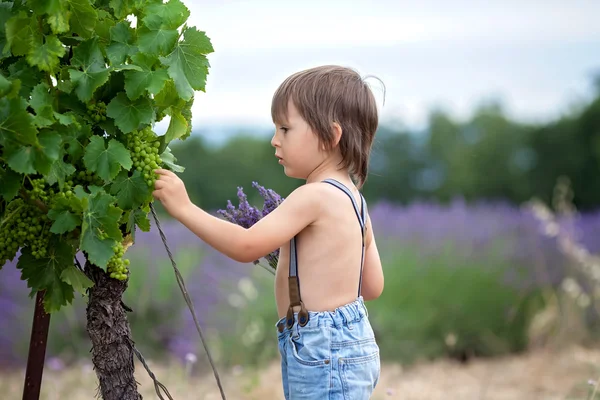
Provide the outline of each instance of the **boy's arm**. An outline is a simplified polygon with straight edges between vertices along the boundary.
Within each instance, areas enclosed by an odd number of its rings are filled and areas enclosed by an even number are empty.
[[[363,271],[362,286],[361,293],[365,301],[373,300],[378,298],[382,294],[384,286],[384,277],[380,258],[373,232],[370,217],[367,220],[367,232],[365,256]]]
[[[172,171],[158,170],[160,177],[156,182],[153,195],[163,203],[167,211],[201,239],[220,252],[239,262],[252,262],[280,247],[288,241],[308,225],[315,221],[319,211],[318,193],[316,193],[320,185],[303,185],[290,194],[277,208],[248,229],[211,215],[195,205],[189,200],[182,181]]]

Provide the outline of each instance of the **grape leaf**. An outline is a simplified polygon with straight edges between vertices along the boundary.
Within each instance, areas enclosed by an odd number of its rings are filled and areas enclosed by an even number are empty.
[[[130,14],[137,8],[141,6],[141,4],[147,0],[110,0],[110,7],[114,10],[116,18],[123,18]]]
[[[10,55],[10,49],[6,39],[6,35],[5,26],[6,22],[10,19],[11,15],[10,11],[13,4],[8,2],[0,2],[0,60]]]
[[[40,116],[51,119],[54,119],[54,113],[52,105],[54,99],[49,92],[49,86],[45,83],[40,83],[33,88],[31,95],[31,99],[29,103],[37,115]]]
[[[21,98],[5,98],[0,98],[0,143],[6,144],[9,139],[17,142],[21,144],[35,144],[37,139],[37,130],[34,125],[32,115],[26,111],[27,103]]]
[[[52,208],[48,213],[49,218],[55,221],[51,227],[50,232],[57,234],[61,234],[73,231],[81,222],[81,217],[78,216],[67,210],[58,211]]]
[[[68,164],[64,162],[65,151],[61,147],[58,160],[52,164],[51,168],[49,172],[45,178],[47,182],[51,185],[58,183],[60,189],[62,190],[64,186],[66,178],[76,172],[75,168],[72,164]]]
[[[94,286],[94,282],[87,277],[83,272],[71,264],[62,271],[60,278],[65,282],[72,286],[76,291],[84,295],[86,294],[86,289],[90,288]]]
[[[22,175],[19,174],[9,169],[4,170],[1,166],[0,168],[0,195],[5,199],[3,200],[9,201],[14,198],[17,194],[21,185],[23,179]]]
[[[122,210],[114,205],[114,197],[102,191],[89,196],[88,203],[83,215],[81,241],[80,248],[88,254],[88,259],[94,264],[101,268],[105,269],[108,262],[114,253],[113,246],[118,242],[122,241],[122,234],[119,228],[118,222],[122,214]],[[100,238],[101,233],[108,235],[106,238]]]
[[[12,82],[7,79],[0,72],[0,97],[4,96],[8,93],[12,86]]]
[[[74,85],[77,96],[82,102],[88,102],[91,98],[97,88],[103,85],[108,79],[111,71],[105,67],[105,62],[96,37],[83,42],[73,49],[73,57],[71,61],[73,66],[81,68],[81,70],[75,69],[69,69],[70,77]]]
[[[177,159],[175,157],[171,152],[170,148],[166,147],[165,151],[160,155],[161,160],[162,159],[164,164],[171,170],[175,172],[184,172],[185,168],[176,164]]]
[[[26,174],[32,174],[37,171],[44,175],[49,173],[53,162],[57,160],[60,153],[60,149],[62,142],[61,136],[54,132],[45,132],[38,135],[38,144],[31,146],[19,146],[16,148],[12,148],[7,159],[8,164],[14,171]]]
[[[29,51],[27,57],[28,64],[37,66],[40,70],[54,73],[60,62],[59,58],[63,57],[66,51],[59,39],[53,35],[45,36],[45,41],[43,44],[41,40]]]
[[[137,49],[133,43],[133,30],[127,22],[122,21],[110,28],[110,38],[112,43],[107,47],[106,52],[111,64],[120,64],[124,63],[127,57],[136,53]]]
[[[32,48],[32,44],[35,37],[39,37],[41,35],[36,19],[28,15],[24,11],[20,11],[19,13],[8,20],[5,25],[7,43],[10,48],[13,55],[18,56],[26,56]]]
[[[190,13],[187,7],[179,0],[171,0],[167,3],[150,3],[145,10],[145,16],[143,20],[144,25],[151,29],[158,29],[162,28],[171,29],[176,29],[182,25],[189,17]]]
[[[19,59],[19,60],[8,67],[11,79],[20,81],[21,89],[20,87],[19,93],[24,99],[29,98],[32,89],[40,82],[44,81],[44,73],[38,69],[29,65],[24,57]]]
[[[91,5],[89,0],[65,0],[69,5],[71,16],[71,27],[73,32],[86,39],[92,37],[98,16],[96,11]]]
[[[129,152],[120,142],[115,139],[111,139],[108,143],[108,147],[105,147],[105,140],[99,136],[94,136],[90,139],[90,143],[86,147],[85,154],[83,158],[84,163],[87,169],[92,172],[96,172],[103,180],[108,181],[114,179],[122,168],[130,170],[133,164]]]
[[[109,193],[116,196],[118,206],[123,209],[132,209],[143,204],[143,203],[149,194],[149,189],[147,184],[143,178],[140,172],[136,170],[130,178],[125,170],[114,180]]]
[[[165,140],[167,143],[175,139],[177,139],[187,134],[188,130],[188,125],[186,120],[183,116],[179,111],[171,112],[171,117],[169,125],[167,130],[165,134]]]
[[[91,125],[86,124],[77,129],[68,129],[60,127],[59,128],[63,137],[63,140],[66,146],[67,152],[72,158],[78,160],[83,155],[84,151],[84,146],[82,143],[83,140],[91,135]]]
[[[179,34],[177,30],[173,29],[150,29],[145,26],[143,26],[138,29],[138,42],[137,44],[141,52],[154,54],[165,55],[170,53],[177,42]]]
[[[69,21],[71,14],[66,11],[66,5],[64,0],[40,0],[46,3],[46,8],[45,12],[49,15],[48,16],[47,20],[51,27],[52,31],[56,34],[66,32],[68,32],[70,28]]]
[[[30,247],[24,248],[17,264],[17,268],[21,270],[21,279],[27,281],[27,286],[32,289],[30,293],[31,298],[38,291],[46,290],[44,298],[44,308],[47,313],[59,310],[61,307],[71,303],[74,297],[73,288],[61,279],[61,275],[65,268],[73,263],[75,253],[73,247],[66,243],[59,240],[52,240],[48,247],[48,257],[40,259],[33,257]]]
[[[152,122],[153,114],[153,110],[151,100],[145,96],[133,101],[128,98],[125,92],[120,92],[107,106],[106,112],[109,117],[114,119],[118,128],[125,133],[129,133],[139,128],[143,124],[149,124]]]
[[[134,242],[135,240],[135,226],[137,225],[141,230],[145,232],[149,232],[151,228],[149,219],[148,218],[148,211],[143,209],[139,209],[132,210],[129,214],[127,225],[127,229],[132,235]]]
[[[158,94],[162,89],[165,83],[169,78],[167,71],[160,68],[156,70],[152,69],[154,64],[158,61],[157,57],[152,56],[141,53],[137,53],[131,57],[134,63],[141,67],[142,71],[129,71],[125,72],[125,88],[128,98],[134,101],[146,91],[154,95]]]
[[[210,39],[204,33],[193,28],[189,28],[184,31],[184,40],[178,43],[174,50],[166,57],[159,58],[168,68],[169,75],[173,78],[178,93],[181,98],[187,101],[192,98],[195,90],[205,91],[206,78],[208,74],[209,62],[205,55],[214,52]]]

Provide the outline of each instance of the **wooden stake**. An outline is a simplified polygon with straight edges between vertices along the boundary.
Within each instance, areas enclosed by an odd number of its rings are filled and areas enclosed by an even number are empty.
[[[43,303],[44,301],[45,291],[38,291],[36,297],[30,343],[23,394],[23,400],[39,400],[46,351],[50,320],[50,314],[45,312]]]

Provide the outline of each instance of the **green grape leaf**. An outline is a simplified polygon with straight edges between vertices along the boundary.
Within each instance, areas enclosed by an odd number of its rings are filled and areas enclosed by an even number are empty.
[[[45,11],[48,15],[47,20],[54,34],[68,32],[70,28],[69,19],[72,14],[66,10],[66,0],[40,0],[45,3],[46,3],[46,7]]]
[[[105,147],[105,140],[99,136],[93,136],[86,148],[84,157],[83,158],[84,164],[89,171],[97,173],[104,181],[109,181],[115,178],[121,169],[121,167],[127,170],[131,169],[133,164],[129,152],[119,141],[112,139],[108,142],[108,147]]]
[[[167,143],[175,139],[179,139],[180,138],[188,133],[188,123],[184,117],[179,111],[171,112],[171,117],[169,125],[167,130],[165,134],[165,140]]]
[[[111,186],[110,194],[115,195],[117,199],[117,205],[123,209],[132,209],[141,205],[142,205],[149,194],[149,189],[147,184],[140,172],[136,170],[130,178],[125,170],[116,178]]]
[[[114,11],[115,16],[120,19],[121,19],[132,13],[143,4],[147,0],[110,0],[109,4]]]
[[[78,128],[72,129],[68,129],[60,127],[57,129],[60,129],[67,152],[72,158],[77,160],[81,158],[84,153],[84,148],[83,141],[91,135],[91,125],[86,124]]]
[[[87,206],[83,214],[81,241],[80,248],[88,254],[88,259],[94,264],[101,268],[105,269],[108,262],[114,253],[112,248],[117,242],[121,242],[123,238],[118,223],[122,214],[122,210],[114,205],[114,197],[102,191],[99,191],[89,196]],[[102,238],[100,234],[105,234],[107,238]]]
[[[11,18],[11,11],[13,4],[12,2],[0,2],[0,60],[5,57],[10,56],[10,47],[8,44],[6,37],[5,25],[7,21]]]
[[[151,29],[158,29],[162,28],[171,29],[176,29],[182,25],[187,20],[190,15],[190,13],[186,6],[179,0],[171,0],[167,3],[152,3],[147,6],[145,10],[145,16],[143,20],[144,25]]]
[[[8,94],[13,84],[0,73],[0,97],[3,97]]]
[[[59,39],[53,35],[43,37],[45,38],[44,44],[41,40],[29,51],[27,58],[28,64],[37,66],[40,70],[54,73],[59,64],[61,56],[62,58],[66,52],[66,51]]]
[[[84,273],[73,265],[70,265],[62,271],[60,278],[65,282],[72,286],[74,290],[84,295],[86,294],[86,289],[90,288],[94,286],[94,282],[87,277]]]
[[[27,174],[32,174],[37,171],[44,175],[49,173],[52,165],[59,157],[62,140],[59,134],[55,132],[39,133],[38,140],[38,144],[31,146],[19,146],[10,150],[7,159],[8,165],[16,172]]]
[[[208,74],[209,62],[205,55],[214,52],[210,39],[204,33],[193,28],[189,28],[184,31],[184,40],[178,43],[174,50],[166,57],[161,57],[160,60],[169,67],[168,70],[169,74],[174,81],[178,93],[181,98],[187,101],[192,98],[195,90],[205,91],[206,78]]]
[[[132,56],[132,59],[135,64],[141,67],[141,71],[129,71],[125,72],[125,90],[129,99],[134,100],[146,92],[155,95],[161,91],[165,83],[169,78],[167,71],[161,68],[154,70],[152,69],[154,64],[158,61],[157,57],[141,53],[138,53]]]
[[[177,159],[176,158],[172,153],[169,147],[167,146],[165,150],[160,156],[160,157],[165,165],[171,170],[175,172],[184,172],[185,168],[176,164]]]
[[[83,42],[73,49],[72,65],[81,68],[81,70],[75,69],[69,69],[69,74],[75,88],[75,92],[78,98],[83,102],[88,102],[92,97],[96,89],[103,85],[108,79],[111,71],[105,67],[105,61],[99,46],[97,38],[93,38]]]
[[[61,147],[58,160],[52,164],[51,168],[49,172],[45,178],[47,182],[51,185],[58,183],[60,189],[62,190],[64,186],[66,178],[71,175],[76,171],[75,167],[71,164],[65,163],[63,159],[65,152]]]
[[[52,105],[53,100],[53,96],[49,92],[49,86],[45,83],[40,83],[34,87],[31,94],[31,99],[29,103],[37,115],[47,118],[52,119],[54,118],[54,113]]]
[[[148,212],[138,208],[139,209],[132,210],[129,214],[127,226],[127,230],[132,233],[133,239],[135,242],[135,228],[136,224],[143,232],[149,232],[151,228],[150,224],[150,220],[148,218]]]
[[[26,56],[33,47],[34,39],[41,35],[36,19],[27,14],[23,11],[20,11],[19,13],[8,20],[5,25],[7,43],[10,48],[13,55],[18,56]]]
[[[106,50],[107,55],[112,65],[123,64],[128,56],[130,56],[136,53],[137,49],[133,43],[134,41],[134,31],[126,21],[122,21],[110,28],[110,37],[111,43]]]
[[[71,16],[70,20],[72,31],[85,39],[92,37],[98,16],[96,11],[91,4],[89,0],[65,0],[69,5]]]
[[[152,103],[149,98],[143,97],[133,101],[128,98],[125,92],[120,92],[117,96],[113,98],[107,106],[107,116],[114,119],[117,127],[125,133],[129,133],[137,129],[144,124],[151,124],[153,117],[153,112]]]
[[[150,29],[145,26],[138,29],[138,47],[141,52],[153,54],[165,55],[170,53],[177,42],[179,35],[178,31],[174,29]]]
[[[18,98],[5,98],[0,98],[0,143],[6,145],[8,139],[24,145],[32,145],[36,143],[37,139],[37,130],[34,125],[32,115],[26,111],[27,105],[24,99]]]
[[[9,169],[4,170],[1,166],[0,168],[0,194],[7,202],[11,200],[17,195],[23,180],[23,176]]]
[[[57,234],[61,234],[73,231],[80,224],[82,220],[79,216],[75,214],[68,210],[64,210],[58,211],[52,208],[48,213],[48,217],[55,222],[51,226],[50,232]]]
[[[17,264],[17,268],[21,271],[21,279],[27,281],[27,286],[32,289],[30,293],[31,298],[36,292],[45,290],[44,303],[44,308],[47,313],[56,311],[72,302],[74,295],[72,286],[63,281],[61,278],[62,273],[66,267],[73,264],[75,255],[74,248],[68,244],[59,240],[52,240],[47,249],[48,256],[37,260],[32,254],[30,247],[24,248]]]
[[[10,76],[13,81],[18,79],[20,83],[19,95],[26,99],[29,98],[32,88],[46,79],[44,73],[37,68],[29,65],[24,57],[15,62],[8,67]]]

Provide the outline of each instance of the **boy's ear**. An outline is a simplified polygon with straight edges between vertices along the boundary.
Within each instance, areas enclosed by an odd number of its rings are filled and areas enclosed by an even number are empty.
[[[332,125],[332,131],[333,135],[332,146],[334,148],[338,145],[341,138],[342,132],[342,128],[340,124],[336,122],[335,121]]]

